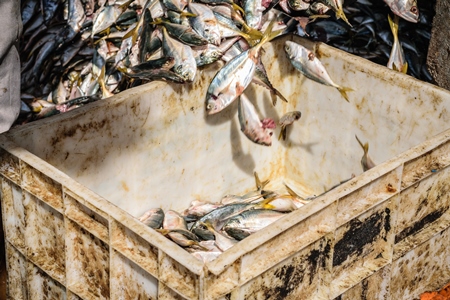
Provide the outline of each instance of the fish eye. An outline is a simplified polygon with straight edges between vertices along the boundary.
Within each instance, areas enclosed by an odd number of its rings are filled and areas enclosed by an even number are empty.
[[[214,106],[210,103],[208,104],[207,104],[206,108],[207,110],[211,110],[213,107]]]
[[[290,47],[286,45],[285,47],[285,51],[290,51]]]
[[[418,15],[418,8],[416,6],[412,6],[410,10],[411,12],[412,13],[416,15],[417,13]]]
[[[315,56],[311,51],[308,55],[308,59],[311,61],[314,60]]]

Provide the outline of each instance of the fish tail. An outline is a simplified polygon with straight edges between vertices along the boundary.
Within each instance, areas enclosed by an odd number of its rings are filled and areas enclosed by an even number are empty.
[[[367,143],[363,144],[357,136],[356,134],[355,136],[359,144],[364,151],[364,154],[367,154],[369,149],[369,144]]]
[[[197,17],[197,15],[193,13],[183,11],[183,12],[180,13],[180,16],[183,17],[187,17],[191,18],[192,16],[192,18]]]
[[[399,17],[396,15],[394,15],[394,19],[393,21],[389,14],[388,13],[388,19],[391,30],[395,41],[399,40],[398,39],[398,29]]]
[[[346,87],[337,87],[338,90],[343,97],[348,103],[349,101],[348,97],[347,92],[352,91],[353,91],[353,89]]]
[[[273,88],[273,93],[278,96],[281,100],[287,103],[288,103],[288,100],[275,88]]]
[[[237,10],[241,12],[243,16],[245,16],[245,12],[243,8],[237,4],[236,3],[232,3],[232,7],[236,10]]]
[[[408,64],[409,63],[405,62],[402,67],[402,68],[401,72],[405,74],[407,73],[408,65]]]
[[[273,28],[275,24],[276,20],[276,18],[273,18],[270,22],[264,33],[263,32],[263,36],[256,46],[255,47],[256,50],[259,50],[265,43],[269,42],[279,36],[284,30],[285,29],[281,29],[273,31]]]
[[[342,8],[339,8],[341,9],[337,9],[339,10],[335,12],[336,18],[338,19],[340,18],[345,22],[351,27],[353,27],[348,20]]]
[[[275,197],[271,197],[266,199],[265,199],[260,202],[256,205],[257,208],[268,209],[273,209],[276,207],[273,205],[269,203],[274,200],[275,200]]]

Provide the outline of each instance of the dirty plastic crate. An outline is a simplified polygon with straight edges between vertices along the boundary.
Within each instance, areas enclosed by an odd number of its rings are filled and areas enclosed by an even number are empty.
[[[237,114],[237,101],[220,114],[206,117],[203,104],[206,88],[219,66],[210,66],[199,72],[193,85],[181,85],[153,82],[121,93],[113,97],[52,118],[22,126],[0,136],[0,164],[2,216],[7,249],[8,293],[10,299],[378,299],[412,299],[424,291],[440,288],[450,280],[450,213],[450,130],[450,93],[430,85],[322,44],[316,44],[316,52],[336,82],[355,90],[348,93],[350,103],[345,102],[337,90],[308,80],[292,68],[283,51],[284,39],[294,39],[312,47],[312,43],[294,37],[285,37],[264,46],[263,60],[273,83],[290,101],[272,106],[270,92],[252,84],[245,93],[256,102],[260,115],[280,117],[287,111],[300,110],[303,117],[289,129],[287,142],[276,141],[277,131],[271,148],[253,144],[240,131]],[[135,219],[149,208],[159,207],[181,211],[194,199],[217,201],[225,194],[247,192],[254,188],[253,171],[272,180],[269,189],[287,183],[303,196],[317,195],[355,174],[353,178],[234,246],[215,260],[205,265],[183,249]],[[378,166],[362,174],[360,163],[362,151],[355,138],[356,133],[361,140],[370,142],[370,153]]]

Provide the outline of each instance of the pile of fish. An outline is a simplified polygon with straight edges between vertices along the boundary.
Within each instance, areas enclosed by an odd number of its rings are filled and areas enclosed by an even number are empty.
[[[286,190],[274,191],[265,190],[264,187],[268,184],[268,180],[261,182],[255,172],[256,189],[244,195],[227,195],[217,204],[196,200],[191,203],[190,207],[181,213],[171,210],[165,212],[160,208],[150,209],[139,218],[141,222],[163,234],[204,262],[212,261],[223,252],[256,231],[260,230],[310,201],[312,199],[303,199],[286,185]]]
[[[265,189],[270,180],[260,181],[258,174],[254,171],[256,189],[243,195],[225,195],[219,203],[215,203],[199,200],[192,201],[189,207],[181,213],[171,210],[164,211],[160,208],[153,208],[145,212],[138,220],[161,233],[205,263],[214,260],[222,253],[250,235],[262,229],[293,211],[355,177],[354,174],[319,195],[315,195],[305,198],[301,197],[286,184],[283,189],[275,190],[269,190]],[[359,138],[354,136],[363,150],[363,155],[360,162],[364,172],[376,166],[369,154],[369,146],[367,142],[363,144]],[[300,118],[299,112],[293,112],[289,114],[291,121]]]
[[[417,0],[417,5],[412,1],[394,1],[398,3],[392,6],[397,12],[403,3],[405,20],[401,19],[396,27],[397,39],[393,33],[388,18],[390,10],[383,1],[375,0],[359,0],[357,1],[345,1],[348,5],[344,7],[350,26],[341,20],[337,20],[333,18],[322,19],[309,23],[306,27],[306,32],[312,40],[324,42],[332,46],[382,65],[392,67],[392,52],[394,44],[398,51],[402,51],[407,65],[407,74],[424,81],[434,82],[426,66],[428,48],[431,36],[432,21],[435,14],[434,8],[436,0]],[[411,11],[416,12],[417,8],[421,10],[416,18]],[[406,3],[412,3],[408,11]],[[398,49],[400,44],[402,50]]]
[[[287,101],[271,83],[259,55],[262,46],[279,35],[291,33],[320,40],[325,35],[326,41],[342,49],[366,41],[365,48],[370,48],[377,41],[376,36],[380,35],[388,41],[392,39],[384,27],[376,28],[383,18],[372,8],[387,7],[381,0],[359,0],[344,9],[342,0],[198,0],[194,1],[170,0],[26,0],[22,2],[23,33],[20,42],[22,81],[22,113],[17,123],[24,123],[67,111],[93,101],[105,98],[124,90],[154,80],[165,80],[177,83],[191,83],[196,77],[199,69],[220,59],[226,62],[211,83],[207,91],[205,107],[209,114],[217,113],[234,101],[252,81],[261,85],[283,100]],[[385,0],[394,13],[411,22],[417,22],[419,14],[415,1]],[[422,74],[423,64],[409,63],[412,75]],[[270,120],[256,125],[269,132],[273,131],[275,124]],[[431,26],[431,15],[425,15],[418,25]],[[403,26],[406,21],[399,24],[400,41],[405,45]],[[372,55],[381,55],[386,48],[379,45]],[[339,89],[346,100],[346,88],[329,83]],[[224,84],[230,84],[235,88],[223,90]],[[241,100],[241,110],[248,106],[245,100]],[[423,59],[422,52],[417,52],[415,59]],[[430,34],[425,28],[419,32],[425,36]],[[410,60],[409,51],[405,59]]]

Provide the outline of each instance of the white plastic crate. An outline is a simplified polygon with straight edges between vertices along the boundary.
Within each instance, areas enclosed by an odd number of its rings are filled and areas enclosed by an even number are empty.
[[[355,89],[348,93],[350,103],[345,102],[337,90],[306,79],[291,66],[284,53],[284,39],[294,39],[312,48],[314,44],[300,38],[284,37],[264,46],[263,59],[272,82],[289,100],[287,104],[280,101],[273,108],[269,91],[252,84],[245,93],[255,102],[260,115],[280,118],[286,111],[301,110],[302,118],[289,129],[287,142],[277,142],[278,129],[270,148],[253,144],[240,131],[237,115],[237,102],[217,115],[207,116],[203,108],[206,89],[219,66],[215,65],[200,71],[194,84],[182,85],[153,82],[64,114],[22,126],[0,136],[0,164],[2,215],[7,249],[8,295],[10,299],[357,299],[412,299],[424,291],[440,287],[450,279],[449,250],[450,131],[446,131],[450,117],[450,93],[444,90],[321,44],[316,45],[316,52],[336,83]],[[182,211],[195,199],[218,201],[224,194],[245,192],[254,188],[253,170],[263,178],[272,179],[269,189],[278,187],[285,181],[303,196],[318,195],[353,174],[357,176],[239,243],[206,266],[180,247],[135,219],[147,209],[157,207]],[[370,153],[378,166],[362,174],[360,163],[362,152],[354,136],[370,143]]]

